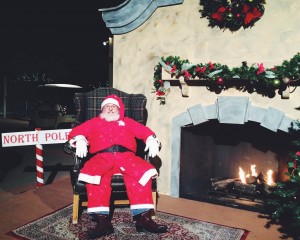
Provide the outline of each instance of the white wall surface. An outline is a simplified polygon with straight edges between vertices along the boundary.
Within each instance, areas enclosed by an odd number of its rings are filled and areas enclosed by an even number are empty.
[[[235,32],[208,27],[208,19],[201,18],[199,0],[185,0],[183,4],[174,6],[160,8],[152,15],[150,19],[137,29],[124,35],[114,35],[113,75],[113,87],[129,93],[143,93],[148,99],[147,108],[149,113],[149,117],[147,125],[155,131],[162,143],[162,149],[159,155],[162,161],[158,183],[159,192],[170,195],[171,167],[171,143],[172,119],[189,108],[197,104],[207,105],[215,103],[217,96],[248,96],[252,105],[264,108],[272,107],[284,112],[292,119],[300,119],[300,111],[295,109],[300,106],[300,88],[295,90],[288,99],[282,99],[278,94],[273,98],[264,97],[255,93],[250,94],[231,89],[218,95],[209,91],[204,87],[189,87],[189,97],[183,99],[179,87],[171,87],[171,92],[167,97],[166,105],[160,105],[154,93],[152,93],[154,68],[161,57],[178,56],[182,59],[187,59],[193,63],[206,63],[210,61],[227,65],[231,68],[241,66],[241,62],[247,61],[249,66],[254,63],[264,63],[264,67],[272,67],[292,58],[296,53],[300,52],[300,16],[298,12],[300,8],[300,1],[290,0],[269,0],[265,5],[265,12],[261,19],[251,28],[239,30]]]

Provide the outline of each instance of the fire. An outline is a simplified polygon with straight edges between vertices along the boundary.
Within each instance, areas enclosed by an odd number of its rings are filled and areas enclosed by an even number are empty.
[[[239,167],[239,175],[241,182],[246,184],[246,177],[245,173],[241,167]]]
[[[256,172],[256,168],[255,170],[256,166],[254,163],[252,166],[251,164],[251,176],[257,177],[258,175]]]
[[[242,168],[240,166],[239,169],[239,178],[241,182],[245,184],[247,183],[247,179],[250,178],[250,174],[246,174]],[[272,170],[268,170],[267,173],[267,182],[265,182],[269,185],[273,185],[274,184],[273,177],[272,179],[273,172]],[[256,171],[256,165],[254,164],[250,166],[251,176],[252,177],[258,177],[258,175]],[[259,181],[259,179],[256,180]]]
[[[273,175],[273,171],[272,170],[268,170],[267,175],[267,184],[269,185],[273,185],[274,184],[272,176]]]

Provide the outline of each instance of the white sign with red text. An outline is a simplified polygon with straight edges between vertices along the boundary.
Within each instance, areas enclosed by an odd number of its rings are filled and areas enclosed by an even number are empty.
[[[2,133],[2,147],[23,146],[27,145],[48,144],[53,144],[64,143],[68,140],[68,136],[71,130],[72,129],[60,129],[58,130],[44,130],[32,131],[18,132]]]

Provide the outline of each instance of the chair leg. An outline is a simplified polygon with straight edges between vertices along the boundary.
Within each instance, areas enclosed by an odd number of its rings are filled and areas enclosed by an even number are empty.
[[[75,194],[73,194],[73,209],[72,222],[73,224],[77,224],[78,223],[79,209],[79,195]]]
[[[156,218],[156,214],[157,202],[157,192],[152,192],[152,196],[154,205],[154,212],[153,210],[151,218],[154,219]]]

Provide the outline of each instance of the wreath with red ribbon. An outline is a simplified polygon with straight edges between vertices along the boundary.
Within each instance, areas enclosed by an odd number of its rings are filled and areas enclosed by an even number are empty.
[[[209,21],[209,26],[212,27],[218,26],[221,29],[228,29],[233,32],[236,31],[242,27],[245,29],[254,26],[254,23],[260,19],[264,13],[264,8],[265,0],[204,0],[200,0],[200,4],[203,8],[199,10],[203,18],[207,18]]]

